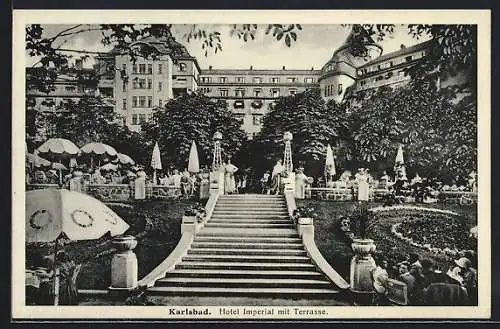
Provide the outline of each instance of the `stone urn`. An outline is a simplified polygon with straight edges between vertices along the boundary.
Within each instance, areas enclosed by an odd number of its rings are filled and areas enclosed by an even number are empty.
[[[113,241],[113,246],[117,249],[117,253],[113,257],[111,263],[111,286],[109,289],[112,291],[129,291],[134,289],[137,287],[138,267],[137,258],[133,250],[137,245],[137,240],[132,236],[118,236]]]
[[[371,254],[377,248],[372,239],[353,239],[352,248],[354,255],[351,261],[350,274],[350,283],[351,291],[356,294],[363,294],[368,295],[374,292],[371,272],[376,266]]]
[[[120,236],[115,238],[112,242],[113,246],[119,251],[117,252],[132,252],[132,250],[136,247],[138,242],[137,241],[134,236],[126,235],[124,236]]]

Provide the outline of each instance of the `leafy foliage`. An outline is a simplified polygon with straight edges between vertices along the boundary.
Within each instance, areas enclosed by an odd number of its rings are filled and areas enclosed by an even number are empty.
[[[175,99],[170,100],[164,107],[155,109],[152,120],[142,125],[142,132],[152,141],[158,141],[162,157],[162,163],[167,163],[177,166],[183,167],[187,166],[190,148],[192,141],[196,141],[199,154],[200,163],[210,163],[213,146],[212,136],[216,131],[220,131],[223,136],[221,147],[223,156],[234,155],[241,147],[246,135],[240,128],[240,123],[234,118],[225,101],[215,101],[199,93],[192,93],[183,95]]]
[[[325,158],[327,144],[336,145],[340,139],[339,131],[344,127],[345,123],[343,115],[345,111],[341,106],[327,108],[327,107],[318,90],[311,90],[288,97],[280,97],[275,104],[263,118],[263,127],[256,139],[261,149],[266,149],[265,159],[269,168],[277,159],[282,158],[283,150],[283,134],[288,130],[293,134],[292,149],[295,162],[310,167],[319,165],[314,163]]]
[[[353,134],[353,143],[349,145],[359,154],[361,164],[375,164],[375,167],[391,168],[397,148],[400,143],[405,144],[405,155],[407,167],[413,172],[418,171],[448,179],[452,175],[465,175],[477,165],[477,142],[476,138],[477,124],[477,104],[474,96],[469,96],[462,99],[457,103],[455,93],[446,89],[437,90],[431,84],[425,85],[416,83],[396,90],[385,88],[380,89],[371,97],[363,101],[357,111],[351,116],[350,127]]]

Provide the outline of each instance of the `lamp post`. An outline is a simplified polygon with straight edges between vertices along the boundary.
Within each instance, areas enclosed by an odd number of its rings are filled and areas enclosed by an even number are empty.
[[[214,134],[213,139],[214,143],[213,156],[212,169],[213,171],[217,171],[222,165],[221,148],[220,142],[222,139],[222,135],[223,134],[218,131],[217,130]]]
[[[213,154],[212,171],[210,175],[210,193],[214,193],[224,194],[224,174],[222,160],[221,152],[221,148],[222,132],[216,131],[213,137],[214,145]]]
[[[285,132],[283,138],[285,146],[284,157],[283,165],[284,165],[285,172],[290,173],[293,171],[292,153],[291,146],[291,142],[293,139],[293,135],[289,132]]]

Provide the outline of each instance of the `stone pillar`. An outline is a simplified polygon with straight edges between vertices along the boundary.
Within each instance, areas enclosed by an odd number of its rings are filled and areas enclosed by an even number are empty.
[[[199,226],[197,222],[197,219],[195,215],[184,215],[182,218],[181,230],[181,234],[185,233],[186,232],[190,232],[197,233]]]
[[[350,288],[354,295],[357,305],[370,305],[374,294],[373,283],[371,272],[376,266],[371,254],[376,248],[373,240],[369,239],[353,239],[352,248],[355,254],[351,260],[350,271]]]
[[[313,218],[306,217],[302,217],[298,219],[298,228],[299,236],[308,235],[312,236],[314,239],[314,231]]]
[[[110,291],[125,292],[129,292],[137,287],[138,267],[137,258],[133,250],[137,245],[137,240],[132,236],[123,236],[113,239],[113,245],[117,248],[118,252],[113,257],[111,263],[111,285],[109,288]]]

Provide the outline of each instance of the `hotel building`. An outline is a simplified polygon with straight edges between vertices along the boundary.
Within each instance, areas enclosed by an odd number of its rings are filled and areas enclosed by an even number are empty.
[[[247,132],[250,139],[261,129],[263,117],[278,97],[293,95],[309,89],[319,88],[322,96],[326,101],[333,100],[340,102],[345,98],[346,94],[374,90],[383,86],[398,87],[408,82],[410,78],[405,69],[415,64],[427,55],[431,46],[430,40],[410,47],[401,46],[400,50],[382,55],[382,48],[368,36],[363,36],[367,52],[362,56],[352,56],[353,32],[344,43],[334,51],[331,59],[319,70],[297,70],[284,67],[276,70],[262,70],[251,66],[247,69],[235,69],[211,68],[201,70],[195,57],[191,56],[185,47],[171,38],[155,39],[148,37],[132,44],[132,49],[144,47],[154,51],[156,55],[154,59],[139,57],[134,62],[130,56],[114,49],[108,55],[98,57],[94,70],[100,78],[96,90],[85,90],[73,79],[61,76],[56,83],[56,91],[47,95],[33,90],[26,90],[30,106],[34,106],[41,110],[46,110],[68,99],[76,100],[80,97],[94,93],[113,101],[115,110],[121,118],[123,123],[133,130],[139,130],[141,123],[150,119],[154,108],[164,106],[170,99],[191,91],[199,91],[212,98],[225,100],[236,118],[241,121],[243,130]],[[81,62],[77,62],[76,69],[83,70]],[[171,51],[173,44],[177,51]],[[106,69],[113,66],[113,70]]]

